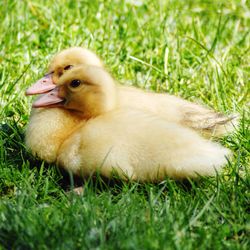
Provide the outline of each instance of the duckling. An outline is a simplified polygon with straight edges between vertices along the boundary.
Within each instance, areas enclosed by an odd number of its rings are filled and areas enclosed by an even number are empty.
[[[205,176],[213,175],[220,171],[222,167],[226,162],[226,158],[229,154],[228,150],[216,143],[203,138],[191,129],[174,122],[170,122],[151,112],[141,109],[121,106],[120,101],[121,91],[109,73],[101,67],[86,65],[77,65],[65,73],[57,83],[57,87],[41,96],[34,102],[33,107],[46,109],[52,112],[48,119],[54,121],[55,130],[51,133],[51,127],[48,134],[45,123],[40,123],[43,116],[32,116],[26,134],[26,144],[33,154],[49,162],[55,162],[60,166],[80,176],[88,176],[98,171],[104,176],[111,177],[114,171],[122,178],[145,182],[157,182],[162,180],[167,176],[178,179],[187,178],[194,178],[200,175]],[[53,106],[65,113],[66,122],[53,116]]]
[[[172,122],[176,122],[184,126],[197,131],[208,138],[213,137],[220,137],[234,130],[237,125],[237,120],[235,115],[227,116],[207,108],[172,95],[148,92],[132,87],[120,86],[118,83],[117,87],[119,90],[119,105],[122,107],[139,108],[153,113],[158,116],[163,118],[168,121]],[[46,92],[52,89],[54,84],[58,82],[61,76],[68,70],[78,64],[85,64],[104,67],[102,61],[94,53],[87,49],[78,47],[75,47],[64,50],[56,55],[52,60],[49,66],[49,75],[46,75],[46,88],[41,88],[39,84],[32,87],[27,90],[26,94],[37,94]],[[44,81],[43,77],[40,81]]]

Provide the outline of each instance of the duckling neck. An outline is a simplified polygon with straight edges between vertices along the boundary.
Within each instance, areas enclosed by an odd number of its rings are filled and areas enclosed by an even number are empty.
[[[118,104],[118,87],[119,86],[115,85],[114,86],[104,93],[103,100],[103,104],[101,110],[100,108],[101,112],[100,111],[101,115],[103,113],[109,112],[117,108]]]
[[[113,110],[117,108],[118,104],[118,95],[117,86],[112,86],[114,87],[110,88],[104,92],[97,98],[89,99],[88,102],[84,103],[79,110],[74,110],[75,114],[79,117],[84,120],[88,120],[104,114]]]

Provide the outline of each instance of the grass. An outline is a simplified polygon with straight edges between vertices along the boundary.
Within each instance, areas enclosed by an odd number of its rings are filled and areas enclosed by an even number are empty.
[[[1,0],[0,31],[0,128],[0,249],[250,249],[249,186],[249,112],[247,105],[249,101],[250,57],[250,6],[247,0],[231,0],[211,1],[207,0],[125,1],[64,1],[27,1]],[[47,64],[53,54],[61,49],[77,45],[90,48],[100,55],[113,75],[122,83],[159,92],[168,92],[204,104],[224,113],[239,113],[241,118],[239,127],[233,134],[221,139],[221,143],[232,150],[233,156],[221,175],[214,178],[203,178],[198,181],[177,182],[169,179],[159,184],[125,183],[117,179],[110,181],[97,177],[84,181],[84,194],[80,196],[68,192],[73,185],[80,185],[83,181],[75,180],[54,165],[49,165],[31,156],[25,149],[24,140],[25,127],[28,121],[32,100],[24,96],[24,90],[45,73]]]

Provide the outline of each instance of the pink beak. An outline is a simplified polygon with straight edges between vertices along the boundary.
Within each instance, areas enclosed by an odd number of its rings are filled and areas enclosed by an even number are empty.
[[[55,88],[57,86],[53,83],[52,78],[52,74],[48,74],[39,80],[33,85],[26,90],[26,95],[32,95],[45,93]]]
[[[36,99],[32,106],[33,108],[50,107],[57,107],[62,106],[65,100],[64,98],[59,97],[59,89],[60,88],[56,87],[55,88],[47,93],[39,96],[37,100]]]

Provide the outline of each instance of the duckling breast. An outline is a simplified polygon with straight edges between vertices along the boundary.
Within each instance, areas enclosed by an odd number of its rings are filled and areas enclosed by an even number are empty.
[[[27,147],[33,155],[38,157],[50,163],[55,162],[57,157],[58,150],[62,143],[79,123],[79,119],[75,117],[70,116],[66,110],[57,108],[49,109],[39,108],[41,109],[33,109],[31,115],[29,123],[26,130],[25,137],[25,143]]]

